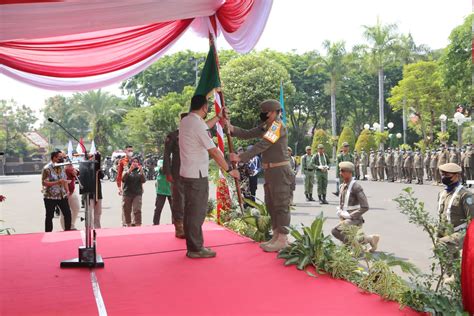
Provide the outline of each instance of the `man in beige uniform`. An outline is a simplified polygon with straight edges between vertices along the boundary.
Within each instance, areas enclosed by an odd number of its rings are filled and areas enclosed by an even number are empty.
[[[463,245],[464,233],[469,223],[474,217],[474,196],[472,192],[462,186],[460,174],[462,170],[459,165],[452,163],[447,163],[439,167],[440,172],[442,177],[441,181],[447,187],[438,195],[438,211],[441,225],[438,231],[438,242],[442,245],[447,248],[452,260],[447,260],[447,273],[450,278],[449,282],[453,280],[453,268],[450,264],[459,256],[459,252]]]
[[[267,100],[260,104],[261,111],[260,118],[263,123],[250,130],[244,130],[233,126],[228,122],[229,129],[233,136],[242,139],[262,138],[259,142],[253,146],[251,150],[238,155],[231,153],[230,160],[236,162],[242,161],[247,162],[253,157],[261,153],[265,180],[264,188],[265,196],[265,203],[271,217],[273,232],[273,238],[268,242],[261,244],[261,248],[265,251],[270,252],[276,252],[287,246],[288,240],[287,235],[291,217],[290,213],[291,185],[294,181],[295,176],[291,168],[287,149],[288,145],[288,136],[286,128],[280,120],[281,104],[275,100]]]
[[[340,175],[343,182],[340,187],[339,205],[338,207],[337,214],[341,221],[337,226],[332,229],[332,235],[344,243],[347,243],[348,241],[343,230],[344,225],[354,225],[361,228],[364,222],[362,215],[368,211],[369,207],[367,199],[362,187],[353,177],[354,169],[354,165],[350,162],[341,162],[339,165]],[[377,248],[380,237],[379,235],[364,235],[360,238],[359,242],[363,244],[371,244],[370,252],[374,252]]]
[[[417,149],[415,153],[414,162],[415,172],[417,180],[417,184],[423,184],[423,175],[424,177],[423,170],[423,157],[420,151],[418,150]]]

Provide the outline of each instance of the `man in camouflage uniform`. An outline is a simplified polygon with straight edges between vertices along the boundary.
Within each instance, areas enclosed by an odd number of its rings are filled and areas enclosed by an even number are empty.
[[[323,144],[318,144],[317,148],[318,152],[313,156],[312,164],[315,166],[316,170],[317,187],[319,202],[322,204],[328,204],[326,197],[327,187],[328,183],[329,157],[325,153]]]
[[[384,153],[381,149],[380,151],[379,149],[376,162],[376,166],[378,175],[378,180],[383,182],[385,179],[384,171],[385,169],[385,162]]]
[[[423,175],[424,177],[423,170],[423,157],[420,151],[417,149],[415,153],[414,161],[414,165],[417,179],[417,184],[423,184]]]
[[[432,179],[431,169],[430,166],[431,157],[431,153],[429,149],[427,149],[425,155],[423,163],[425,170],[426,175],[426,179],[427,181],[431,181]]]
[[[347,238],[344,232],[344,226],[351,225],[362,227],[364,220],[362,215],[368,211],[369,207],[367,199],[362,187],[352,176],[354,172],[354,164],[350,162],[341,162],[338,166],[340,171],[342,182],[340,190],[339,204],[337,210],[337,214],[341,221],[337,226],[332,229],[332,235],[339,240],[344,243],[348,242]],[[377,248],[380,237],[379,235],[367,235],[363,234],[358,241],[363,244],[371,244],[370,252],[374,252]]]
[[[439,173],[438,166],[438,158],[439,156],[437,151],[433,150],[432,150],[430,163],[430,167],[432,176],[432,184],[434,185],[438,185],[439,181],[438,177]]]
[[[341,181],[339,173],[339,163],[342,162],[347,161],[353,163],[354,163],[354,157],[349,151],[349,144],[345,141],[342,146],[342,152],[337,156],[336,165],[336,176],[339,180],[339,184]],[[332,193],[335,194],[333,195],[339,196],[339,192],[340,188],[341,187],[337,186],[337,191]]]
[[[315,168],[312,163],[312,158],[313,158],[310,145],[305,148],[306,154],[302,156],[301,161],[302,169],[302,173],[304,176],[304,187],[305,191],[306,201],[315,201],[312,196],[313,192],[314,178],[315,172]]]
[[[285,126],[280,119],[281,111],[281,106],[279,102],[275,100],[267,100],[260,104],[261,111],[260,116],[262,123],[253,129],[247,130],[232,126],[228,120],[227,123],[229,130],[233,136],[242,139],[249,139],[260,138],[260,141],[253,146],[251,150],[238,155],[234,153],[230,153],[230,160],[234,162],[247,162],[253,157],[261,153],[265,182],[264,187],[266,207],[271,217],[273,232],[273,236],[271,240],[261,244],[261,248],[265,251],[270,252],[276,252],[284,248],[288,245],[288,228],[290,224],[291,217],[290,213],[291,185],[294,181],[295,176],[290,164],[290,159],[288,153],[288,134]]]
[[[355,176],[356,180],[359,180],[360,178],[360,158],[358,153],[357,150],[354,150],[353,154],[354,158],[355,172]]]
[[[438,210],[440,221],[440,226],[438,229],[438,243],[447,249],[450,257],[446,260],[447,264],[446,270],[449,277],[447,282],[453,282],[453,269],[452,262],[459,257],[459,253],[462,248],[465,231],[469,223],[474,217],[474,196],[471,191],[463,187],[460,181],[460,177],[461,169],[459,165],[452,163],[440,165],[439,169],[442,177],[441,181],[446,187],[438,196]]]
[[[396,148],[393,154],[393,168],[394,176],[393,174],[394,181],[398,181],[400,176],[399,171],[399,150],[400,149]]]
[[[368,176],[367,172],[368,162],[368,158],[367,153],[366,153],[364,148],[362,148],[361,152],[360,163],[362,171],[362,179],[363,181],[367,180],[367,176]]]
[[[466,145],[466,149],[464,161],[464,167],[465,179],[466,181],[474,179],[474,155],[471,144]],[[470,183],[469,188],[473,187]]]
[[[371,180],[373,181],[377,181],[377,177],[376,160],[376,155],[375,153],[372,149],[370,150],[369,165],[371,173]]]

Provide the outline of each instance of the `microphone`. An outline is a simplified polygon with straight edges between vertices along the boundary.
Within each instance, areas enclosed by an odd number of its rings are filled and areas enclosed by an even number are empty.
[[[52,123],[56,124],[57,125],[67,134],[79,143],[81,142],[72,134],[58,122],[54,120],[52,119],[54,118],[49,117],[47,120]],[[84,150],[85,157],[86,161],[88,158],[87,151],[85,147],[86,146],[81,146]]]

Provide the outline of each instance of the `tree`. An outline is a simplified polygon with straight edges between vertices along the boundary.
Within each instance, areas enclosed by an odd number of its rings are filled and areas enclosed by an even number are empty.
[[[328,40],[324,40],[323,45],[326,51],[326,56],[317,58],[314,64],[313,64],[307,69],[311,73],[316,72],[318,68],[322,68],[329,76],[330,80],[327,88],[331,97],[331,109],[332,135],[334,138],[337,134],[336,117],[336,93],[339,80],[343,73],[345,68],[344,60],[345,50],[345,44],[343,41],[332,43]],[[333,149],[333,156],[335,156],[335,146]]]
[[[13,156],[27,156],[33,149],[22,134],[33,130],[33,125],[37,120],[32,109],[24,105],[19,106],[14,100],[6,101],[8,100],[0,100],[0,123],[3,127],[0,133],[0,151],[4,151],[6,155]]]
[[[409,125],[418,135],[422,136],[423,140],[427,147],[434,139],[434,127],[440,114],[447,110],[445,100],[445,92],[442,86],[441,76],[437,62],[433,61],[421,61],[416,63],[405,65],[403,71],[403,79],[391,91],[391,96],[388,100],[390,104],[395,111],[401,110],[406,99],[407,106],[412,108],[414,114]]]
[[[119,106],[120,100],[118,97],[114,96],[107,92],[104,92],[99,89],[82,93],[77,93],[72,96],[71,103],[73,106],[73,110],[70,114],[70,120],[85,118],[89,124],[90,133],[87,137],[94,141],[98,150],[105,150],[109,144],[106,130],[108,126],[109,121],[119,117],[126,113],[127,109]]]
[[[188,112],[191,99],[194,93],[194,87],[189,86],[184,88],[182,93],[171,92],[160,98],[156,99],[154,98],[150,99],[152,105],[147,107],[133,109],[127,113],[124,119],[124,123],[127,133],[129,142],[139,148],[144,152],[162,152],[162,148],[167,134],[172,131],[178,129],[179,117],[180,112]]]
[[[376,25],[372,26],[363,26],[364,30],[363,35],[370,44],[370,48],[372,56],[372,64],[377,71],[378,75],[379,88],[378,92],[379,98],[379,122],[381,130],[379,131],[383,132],[385,124],[384,119],[384,68],[389,62],[394,60],[397,41],[397,24],[389,24],[383,25],[378,17]]]
[[[229,61],[222,69],[221,73],[223,88],[226,104],[230,110],[232,117],[233,124],[240,127],[247,128],[253,127],[259,123],[259,115],[260,109],[258,105],[263,101],[267,99],[278,99],[280,91],[280,82],[283,81],[285,94],[287,98],[292,96],[295,90],[287,71],[283,66],[256,53],[244,55]]]
[[[450,42],[441,57],[441,71],[443,78],[443,85],[449,90],[453,104],[458,104],[471,105],[473,98],[473,91],[472,86],[474,81],[472,61],[472,26],[474,22],[474,14],[470,14],[465,20],[463,24],[453,29],[449,37]]]
[[[349,145],[351,150],[353,150],[355,145],[355,140],[356,142],[354,131],[349,126],[345,126],[343,129],[342,133],[340,135],[338,140],[338,144],[337,149],[338,147],[338,152],[342,149],[344,141],[345,143],[346,141]]]
[[[355,148],[360,153],[363,149],[365,152],[369,152],[369,150],[374,149],[374,151],[377,147],[376,146],[376,142],[373,133],[369,130],[363,129],[358,138],[356,143]]]
[[[332,144],[331,140],[328,134],[322,129],[316,129],[314,133],[312,144],[312,152],[315,153],[317,152],[317,147],[319,144],[323,144],[325,149],[326,154],[331,158],[331,154]]]

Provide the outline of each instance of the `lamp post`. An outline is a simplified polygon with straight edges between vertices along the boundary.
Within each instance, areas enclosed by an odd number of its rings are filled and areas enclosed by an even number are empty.
[[[190,62],[194,62],[194,66],[193,69],[195,72],[195,87],[197,87],[199,78],[198,63],[203,61],[204,60],[201,56],[201,58],[196,58],[193,56],[194,57],[190,57],[189,60]]]
[[[375,122],[371,125],[373,126],[371,128],[369,124],[364,124],[364,129],[367,130],[375,131],[379,131],[383,132],[385,130],[389,130],[393,129],[395,125],[394,124],[393,122],[390,122],[386,125],[388,126],[381,126],[379,123]],[[384,150],[384,145],[382,142],[380,145],[380,149]]]
[[[439,118],[441,122],[441,132],[445,133],[446,131],[446,126],[447,116],[445,114],[441,114]]]
[[[471,121],[471,117],[467,118],[461,113],[460,112],[456,112],[454,115],[453,122],[454,122],[458,125],[457,132],[458,144],[458,148],[461,148],[462,146],[462,125],[466,122],[467,122]]]

